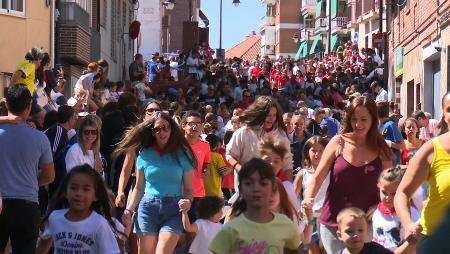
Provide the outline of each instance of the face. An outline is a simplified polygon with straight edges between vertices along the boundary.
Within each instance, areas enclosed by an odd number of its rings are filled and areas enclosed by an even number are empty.
[[[395,194],[399,184],[399,182],[391,183],[390,183],[383,179],[381,179],[378,184],[379,191],[380,195],[380,199],[381,201],[387,208],[392,209],[394,208],[394,202],[393,204]]]
[[[283,117],[283,122],[285,126],[289,133],[292,131],[291,119],[288,117]]]
[[[200,136],[202,131],[202,121],[199,117],[191,116],[186,119],[186,123],[184,124],[183,128],[186,134],[190,136]]]
[[[233,111],[233,117],[238,116],[240,116],[242,114],[243,110],[239,108],[235,109]]]
[[[98,130],[96,126],[85,126],[82,130],[82,136],[85,146],[90,147],[93,145],[97,138],[98,134]]]
[[[159,106],[157,105],[159,104],[153,103],[149,103],[151,104],[147,105],[146,110],[144,117],[144,119],[142,120],[146,121],[156,112],[160,112],[161,110]]]
[[[152,130],[152,135],[154,136],[159,147],[164,148],[167,143],[170,137],[171,133],[171,127],[169,122],[163,119],[158,119],[157,121],[156,119],[154,126]]]
[[[418,131],[418,128],[415,122],[411,121],[406,121],[405,126],[405,131],[406,135],[411,137],[415,137]]]
[[[221,209],[219,212],[212,216],[211,220],[214,222],[218,223],[219,222],[220,222],[223,216],[223,213]]]
[[[239,186],[241,195],[246,202],[248,208],[252,207],[253,208],[258,208],[269,207],[272,196],[274,193],[273,183],[269,179],[265,178],[261,178],[260,174],[258,172],[254,172],[250,177],[243,179]]]
[[[311,164],[316,166],[318,165],[323,153],[324,149],[324,147],[320,144],[314,144],[309,150],[309,156],[311,163]]]
[[[263,128],[265,129],[269,129],[273,127],[276,122],[277,118],[277,111],[276,107],[272,107],[266,117],[265,120]]]
[[[324,118],[324,114],[316,114],[318,115],[314,115],[315,120],[317,123],[321,123]]]
[[[271,165],[275,171],[275,174],[279,174],[278,173],[282,168],[283,170],[283,158],[277,154],[273,152],[271,152],[269,153],[264,155],[260,158],[271,164]]]
[[[358,249],[363,247],[365,239],[367,235],[367,223],[364,218],[355,218],[352,216],[348,216],[342,219],[339,225],[339,229],[337,233],[338,238],[350,249]]]
[[[295,133],[302,133],[305,129],[305,122],[304,118],[300,117],[293,117],[291,123],[294,129]]]
[[[89,176],[85,174],[75,174],[69,181],[66,192],[65,196],[68,201],[70,208],[74,210],[80,212],[87,211],[91,208],[92,203],[96,201],[96,195],[95,190],[94,183],[93,179]]]
[[[371,127],[372,123],[371,115],[370,114],[366,107],[362,106],[358,106],[355,110],[353,115],[351,118],[351,125],[353,130],[355,134],[363,136],[367,135]]]

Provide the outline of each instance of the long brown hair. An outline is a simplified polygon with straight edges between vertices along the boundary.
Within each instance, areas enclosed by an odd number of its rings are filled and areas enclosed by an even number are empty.
[[[391,149],[387,145],[383,137],[380,133],[378,129],[378,125],[379,121],[377,107],[375,103],[372,98],[365,96],[360,96],[353,99],[351,104],[347,109],[344,124],[344,128],[342,134],[350,133],[354,131],[351,122],[351,120],[355,112],[355,109],[360,106],[365,107],[368,111],[371,117],[372,123],[370,128],[367,134],[367,143],[369,148],[380,155],[384,159],[389,160],[393,160],[393,154]]]
[[[280,202],[279,207],[280,205],[280,213],[285,215],[293,221],[298,221],[301,219],[289,198],[287,192],[282,183],[279,179],[276,179],[277,186],[277,190],[279,194],[279,198]]]
[[[261,96],[253,102],[248,109],[245,110],[241,116],[239,116],[239,120],[243,123],[250,127],[261,126],[264,124],[266,117],[269,113],[272,107],[275,107],[277,111],[277,118],[275,127],[287,133],[286,128],[283,123],[282,113],[282,109],[274,98],[269,96]]]
[[[134,151],[137,153],[143,149],[148,148],[155,144],[156,140],[152,133],[155,122],[159,119],[163,119],[169,123],[171,128],[171,133],[166,146],[162,150],[163,153],[167,153],[173,155],[179,164],[179,152],[183,152],[193,165],[196,167],[197,163],[196,159],[190,145],[182,133],[179,127],[171,117],[165,113],[161,112],[155,112],[149,119],[133,127],[126,132],[123,139],[119,144],[113,155],[116,158],[121,155],[125,154],[129,151]]]

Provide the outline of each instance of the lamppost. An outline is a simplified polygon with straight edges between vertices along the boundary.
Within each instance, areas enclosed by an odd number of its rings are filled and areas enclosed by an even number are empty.
[[[170,50],[170,11],[174,9],[175,5],[175,0],[164,0],[162,3],[163,7],[164,5],[163,15],[164,15],[166,20],[165,20],[166,36],[165,41],[166,39],[166,52],[168,53]]]
[[[216,51],[216,58],[220,60],[222,60],[224,57],[224,50],[222,47],[222,13],[223,7],[222,9],[223,1],[224,0],[220,0],[220,4],[219,27],[219,47]],[[240,0],[233,0],[233,4],[237,7],[239,6],[240,2]]]

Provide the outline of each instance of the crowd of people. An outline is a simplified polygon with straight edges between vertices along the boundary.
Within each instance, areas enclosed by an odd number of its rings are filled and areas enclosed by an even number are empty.
[[[371,49],[360,49],[349,41],[330,56],[297,61],[291,58],[270,59],[260,56],[251,63],[237,58],[220,61],[212,58],[208,50],[195,48],[176,57],[154,55],[147,63],[139,53],[129,67],[130,86],[108,80],[108,63],[104,60],[90,63],[74,85],[73,94],[66,94],[63,66],[50,67],[50,56],[36,48],[31,49],[13,75],[5,97],[0,104],[0,253],[151,253],[330,253],[449,253],[449,246],[442,239],[448,231],[450,215],[446,215],[450,201],[450,92],[442,97],[442,119],[434,120],[428,113],[418,110],[410,116],[401,116],[398,104],[390,102],[382,80],[381,58]],[[161,79],[170,82],[167,90],[155,89]],[[169,86],[175,81],[185,81],[186,87]]]

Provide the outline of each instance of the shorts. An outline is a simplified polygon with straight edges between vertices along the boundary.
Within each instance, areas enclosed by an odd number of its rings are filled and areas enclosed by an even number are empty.
[[[156,196],[149,194],[144,194],[138,206],[136,217],[137,218],[134,224],[136,233],[146,235],[150,235],[154,236],[159,234],[161,232],[172,232],[180,235],[183,231],[182,219],[180,210],[177,202],[182,198],[179,196]]]

